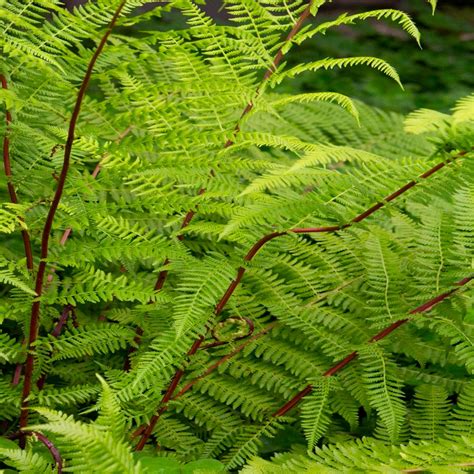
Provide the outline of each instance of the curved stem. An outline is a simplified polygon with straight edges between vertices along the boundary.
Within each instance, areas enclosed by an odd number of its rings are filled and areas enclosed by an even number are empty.
[[[6,108],[5,119],[6,117],[6,129],[3,141],[3,160],[4,170],[7,181],[7,186],[11,202],[18,205],[18,200],[15,188],[12,180],[12,176],[10,156],[10,141],[9,139],[10,127],[12,120],[11,112]],[[22,229],[21,231],[24,248],[27,269],[32,273],[34,266],[32,249],[30,237],[25,225],[23,218],[19,218],[22,225]],[[8,84],[5,76],[0,73],[0,81],[3,89],[8,90]]]
[[[6,128],[3,143],[3,162],[4,170],[7,181],[7,187],[11,202],[18,205],[18,200],[15,188],[12,180],[12,176],[10,156],[10,138],[9,140],[10,127],[12,120],[11,113],[7,108],[5,114]],[[19,216],[19,220],[22,228],[21,232],[26,260],[26,266],[29,272],[33,274],[34,266],[32,248],[30,236],[23,218]],[[16,386],[19,383],[23,367],[21,363],[17,363],[12,379],[12,385]],[[2,88],[6,90],[8,89],[8,83],[6,77],[0,73],[0,80]],[[24,344],[25,340],[21,343]]]
[[[63,461],[59,451],[56,447],[46,436],[39,432],[33,431],[24,430],[24,431],[13,433],[7,437],[12,440],[16,439],[20,439],[21,442],[25,435],[33,435],[47,448],[54,460],[59,474],[63,473]]]
[[[166,404],[170,401],[175,390],[181,379],[184,374],[184,370],[179,369],[174,375],[169,386],[160,403],[158,411],[150,420],[148,424],[142,432],[141,437],[134,451],[141,451],[144,447],[161,415],[166,409]],[[195,354],[199,348],[204,338],[202,335],[200,338],[196,340],[190,350],[188,351],[187,356],[189,357]]]
[[[456,287],[444,293],[433,298],[414,309],[408,313],[411,315],[426,313],[458,291],[462,287],[466,285],[474,279],[474,275],[461,280],[456,283]],[[274,417],[278,417],[283,416],[299,404],[303,398],[312,392],[312,385],[308,385],[272,415]],[[369,339],[368,343],[379,341],[385,338],[401,326],[409,322],[411,318],[407,318],[396,321]],[[358,352],[354,351],[325,372],[322,376],[329,377],[334,375],[345,367],[358,356]]]
[[[406,184],[377,203],[361,213],[345,224],[312,228],[294,228],[284,232],[273,232],[263,237],[253,245],[244,258],[245,261],[250,262],[265,244],[281,236],[291,234],[334,233],[348,228],[355,224],[363,221],[379,210],[383,208],[389,203],[405,193],[417,185],[420,181],[428,178],[443,168],[457,159],[466,155],[468,151],[461,151],[456,155],[446,160],[439,163],[419,176],[417,180],[413,180]],[[216,314],[220,313],[238,286],[246,271],[245,267],[240,267],[237,272],[237,276],[231,283],[216,307]]]
[[[27,344],[28,353],[25,365],[25,375],[22,393],[22,403],[20,419],[20,428],[24,428],[28,422],[29,411],[28,406],[28,398],[31,392],[33,371],[35,359],[34,346],[38,335],[40,311],[40,300],[43,290],[43,284],[46,268],[46,260],[48,256],[50,234],[57,209],[61,200],[65,184],[69,169],[72,149],[75,137],[75,131],[83,100],[91,78],[92,72],[98,58],[101,53],[112,30],[127,0],[122,0],[118,6],[99,44],[88,65],[84,78],[80,87],[72,114],[69,125],[67,139],[64,151],[64,159],[55,194],[48,213],[42,234],[41,247],[41,258],[36,279],[35,290],[37,297],[32,306],[29,331],[28,346]],[[21,444],[24,446],[24,439]]]
[[[277,325],[276,322],[268,325],[261,331],[251,337],[237,347],[232,351],[224,356],[206,369],[202,374],[191,381],[186,385],[175,395],[172,395],[176,388],[177,383],[172,383],[172,388],[168,391],[170,395],[167,398],[166,403],[171,400],[175,400],[179,398],[192,388],[198,382],[208,376],[223,364],[239,353],[252,342],[262,337]],[[139,451],[143,448],[146,442],[145,436],[149,437],[160,416],[168,409],[168,405],[163,402],[157,414],[155,414],[149,424],[144,427],[138,429],[131,437],[134,438],[141,435],[142,437],[137,445],[135,449]],[[153,427],[152,425],[152,421],[154,421]]]
[[[77,328],[77,322],[75,322],[75,308],[71,305],[66,305],[63,310],[61,315],[51,334],[52,337],[57,338],[60,336],[61,332],[67,321],[70,315],[73,320],[73,325]],[[42,390],[46,381],[47,373],[44,373],[37,382],[37,389]]]
[[[38,432],[31,432],[39,441],[43,443],[43,445],[47,448],[54,460],[56,465],[58,474],[62,474],[63,470],[63,461],[59,451],[56,447],[47,437],[42,434]]]

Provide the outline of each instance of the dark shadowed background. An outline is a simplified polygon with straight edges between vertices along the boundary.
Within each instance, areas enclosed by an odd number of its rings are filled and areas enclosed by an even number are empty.
[[[316,22],[320,22],[345,11],[354,12],[375,8],[401,8],[410,14],[416,21],[422,33],[422,50],[402,31],[392,23],[375,21],[336,29],[305,43],[288,56],[288,65],[330,57],[359,56],[363,55],[380,57],[390,62],[400,74],[405,90],[401,90],[386,78],[368,68],[355,68],[343,71],[321,71],[305,74],[280,86],[279,92],[337,91],[385,109],[407,113],[416,108],[425,107],[447,111],[458,98],[465,96],[474,90],[473,60],[474,56],[474,0],[440,0],[436,16],[431,16],[431,9],[426,0],[334,0],[323,7]],[[181,28],[185,25],[178,13],[170,13],[150,26],[157,29]],[[221,0],[207,0],[203,9],[219,21],[227,21]],[[64,0],[65,6],[72,8],[89,0]],[[150,2],[150,9],[158,2]]]

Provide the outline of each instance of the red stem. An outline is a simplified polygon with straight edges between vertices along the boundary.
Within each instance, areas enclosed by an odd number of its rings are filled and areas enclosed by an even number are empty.
[[[73,325],[77,328],[77,323],[75,315],[75,308],[71,305],[66,305],[63,310],[61,315],[51,334],[54,338],[58,338],[60,335],[64,326],[66,323],[70,314],[73,320]],[[44,386],[46,379],[47,375],[48,374],[44,373],[37,382],[37,389],[42,390]]]
[[[209,375],[214,371],[220,366],[239,353],[247,346],[252,342],[260,338],[266,334],[277,325],[275,321],[264,328],[264,329],[251,337],[244,342],[229,353],[224,356],[206,369],[204,373],[191,381],[187,384],[175,395],[171,398],[174,400],[182,396],[189,390],[198,382]]]
[[[436,306],[447,299],[468,283],[474,279],[472,276],[463,279],[456,283],[456,288],[446,292],[433,298],[414,309],[409,312],[410,315],[420,314],[428,312]],[[308,385],[272,415],[274,417],[278,417],[283,416],[296,406],[307,395],[313,390],[312,385]],[[371,343],[381,340],[385,338],[401,326],[410,321],[409,317],[396,321],[372,337],[368,342]],[[322,376],[326,377],[330,377],[334,375],[345,367],[358,356],[358,352],[354,351],[325,372]]]
[[[232,351],[224,356],[206,369],[204,373],[192,380],[175,395],[172,395],[175,390],[177,385],[176,378],[176,373],[171,387],[167,398],[166,403],[170,400],[175,400],[183,395],[193,387],[198,382],[212,373],[220,366],[243,350],[247,345],[263,336],[276,326],[277,322],[270,324],[261,331],[254,335]],[[149,437],[160,416],[168,409],[168,405],[165,403],[163,398],[161,407],[155,416],[153,416],[149,424],[144,427],[141,427],[133,433],[132,438],[142,435],[142,437],[134,450],[142,450],[147,440],[143,440],[144,436]],[[155,424],[150,428],[152,422]]]
[[[161,407],[155,415],[151,418],[149,423],[141,433],[141,437],[134,451],[141,451],[144,447],[161,415],[166,409],[166,405],[172,397],[172,396],[184,373],[185,370],[179,369],[174,375],[170,384],[159,405]],[[202,335],[200,338],[196,340],[187,354],[189,357],[195,354],[199,348],[204,338]]]
[[[28,353],[25,366],[25,375],[22,396],[22,405],[20,419],[20,428],[24,428],[28,423],[29,410],[28,407],[28,398],[31,392],[33,371],[35,359],[34,346],[38,333],[40,313],[40,300],[43,290],[43,284],[46,268],[46,260],[48,256],[50,234],[57,209],[61,200],[69,168],[71,153],[75,137],[75,131],[83,100],[90,81],[93,69],[98,58],[101,53],[112,30],[127,0],[122,0],[115,12],[109,25],[89,63],[88,67],[80,88],[78,94],[69,125],[67,141],[65,146],[63,164],[59,178],[57,188],[49,210],[43,230],[41,244],[41,258],[36,279],[35,290],[37,297],[32,306],[32,310],[30,322],[28,345],[27,344]],[[20,443],[24,448],[25,441],[23,438]]]
[[[72,318],[72,323],[75,328],[79,327],[75,310],[75,308],[69,305],[66,305],[63,310],[62,316],[66,313],[66,318],[62,324],[60,324],[62,315],[58,324],[53,331],[52,335],[58,338],[66,321],[70,310]],[[109,153],[105,153],[95,167],[91,175],[93,179],[96,179],[101,169],[101,162],[110,155]],[[72,233],[72,228],[70,227],[64,231],[60,240],[60,245],[64,246]],[[119,143],[129,134],[133,126],[129,126],[119,135],[115,141],[115,143]],[[47,283],[50,284],[53,280],[56,270],[55,267],[51,268],[47,278]],[[15,372],[14,380],[13,384],[16,385],[19,383],[19,377],[21,374],[22,367],[20,366]],[[40,391],[43,387],[46,379],[46,373],[37,381],[37,386]],[[56,147],[54,147],[52,154],[53,154]],[[66,308],[70,308],[69,312]],[[129,350],[132,351],[133,347]]]
[[[69,316],[73,312],[74,308],[70,305],[66,305],[68,306],[65,306],[61,315],[51,334],[54,338],[58,338],[61,333],[63,328],[66,323]]]
[[[18,200],[15,188],[12,179],[13,178],[11,169],[10,154],[10,142],[9,138],[10,126],[12,121],[11,112],[6,108],[5,118],[6,116],[6,129],[3,141],[3,162],[5,174],[7,181],[7,187],[11,202],[18,205]],[[26,267],[32,274],[34,267],[33,256],[31,242],[29,234],[25,227],[25,222],[23,218],[19,217],[22,228],[21,232],[26,260]],[[19,384],[22,370],[22,364],[17,364],[12,380],[12,384],[15,386]],[[8,84],[5,76],[0,74],[0,81],[3,89],[8,90]]]
[[[10,142],[9,138],[10,126],[12,121],[11,112],[6,108],[6,130],[3,141],[3,161],[4,169],[7,180],[7,186],[11,202],[18,205],[18,200],[15,188],[12,179],[12,175],[10,157]],[[26,265],[28,270],[32,273],[34,266],[31,242],[29,234],[25,227],[24,219],[20,217],[19,219],[22,225],[22,229],[21,231],[26,259]],[[5,76],[0,73],[0,81],[3,89],[8,90],[8,84]]]
[[[20,382],[21,374],[23,369],[23,365],[19,363],[19,364],[16,365],[12,379],[12,385],[15,386],[19,384]]]
[[[31,432],[39,441],[43,443],[44,446],[48,449],[52,456],[55,462],[57,469],[58,474],[62,474],[63,470],[63,461],[61,455],[59,451],[56,447],[47,437],[42,434],[38,432]]]
[[[297,234],[326,233],[332,233],[346,229],[366,219],[377,211],[383,208],[390,202],[394,200],[418,184],[418,180],[412,180],[365,211],[355,217],[347,223],[342,225],[327,226],[312,228],[295,228],[288,231],[274,232],[263,237],[253,245],[244,258],[245,261],[250,262],[265,244],[278,237],[292,233]],[[237,272],[237,276],[231,283],[223,296],[216,306],[220,313],[236,289],[246,271],[245,267],[240,267]],[[460,151],[457,155],[439,163],[419,176],[418,179],[426,179],[458,158],[466,155],[468,151]]]
[[[7,437],[12,440],[17,439],[23,439],[25,435],[34,435],[48,450],[52,456],[55,462],[56,466],[58,470],[58,474],[62,474],[63,470],[63,461],[59,451],[53,443],[45,436],[41,433],[34,431],[24,431],[18,432],[12,434]]]

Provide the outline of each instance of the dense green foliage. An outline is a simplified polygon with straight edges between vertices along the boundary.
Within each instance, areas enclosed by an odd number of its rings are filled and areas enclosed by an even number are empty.
[[[368,55],[287,64],[277,59],[341,24],[363,22],[370,18],[392,22],[419,42],[419,30],[407,15],[395,10],[378,10],[318,23],[318,10],[327,2],[318,0],[309,4],[316,21],[297,28],[309,5],[302,0],[225,0],[230,24],[217,26],[193,1],[177,0],[137,16],[142,0],[91,2],[68,13],[56,0],[0,2],[3,119],[0,123],[6,169],[0,180],[0,230],[2,234],[0,319],[1,411],[0,460],[19,472],[57,472],[51,454],[70,472],[221,472],[242,469],[246,472],[395,472],[421,469],[463,473],[474,461],[474,404],[472,374],[474,370],[474,311],[469,289],[473,274],[474,186],[474,95],[459,100],[449,114],[424,109],[405,117],[375,109],[334,92],[283,94],[274,91],[289,79],[318,71],[366,65],[385,75],[385,88],[398,87],[399,77],[393,65]],[[94,53],[100,52],[75,130],[71,130],[80,86]],[[173,8],[188,24],[184,29],[148,30],[147,25]],[[310,384],[312,388],[296,410],[280,412],[281,406]],[[38,292],[39,248],[47,243],[47,272]],[[323,373],[355,350],[354,360],[337,375]],[[65,185],[49,238],[46,225],[65,176]],[[121,17],[108,39],[103,32],[122,3]],[[375,342],[369,339],[398,321],[401,328]],[[74,137],[70,170],[64,169],[70,137]],[[30,237],[34,259],[32,268],[24,251]],[[40,301],[39,334],[31,324]],[[253,247],[262,237],[278,232],[260,248]],[[200,349],[188,355],[191,347],[202,337]],[[155,417],[149,438],[143,429]],[[172,378],[180,383],[174,392],[169,390]],[[286,452],[269,461],[275,451]]]

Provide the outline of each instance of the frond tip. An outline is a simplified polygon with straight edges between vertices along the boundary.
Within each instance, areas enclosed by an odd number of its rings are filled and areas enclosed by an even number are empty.
[[[351,25],[358,21],[364,21],[368,19],[374,18],[378,20],[387,19],[398,23],[405,32],[415,39],[419,46],[421,36],[420,31],[412,20],[409,15],[399,10],[391,9],[380,9],[351,15],[343,14],[334,20],[322,23],[314,28],[307,31],[302,32],[293,39],[296,44],[300,44],[318,34],[324,35],[329,29],[343,25]]]
[[[301,103],[324,102],[335,103],[341,107],[354,117],[360,126],[359,113],[353,100],[347,96],[343,94],[332,92],[320,92],[318,93],[309,93],[299,94],[277,99],[271,102],[270,105],[274,107],[278,107],[292,103]]]
[[[308,450],[311,451],[315,448],[319,440],[325,433],[329,426],[330,420],[330,396],[334,383],[332,379],[328,377],[324,377],[312,384],[313,388],[312,392],[305,400],[302,407],[302,424],[307,440],[308,446]]]
[[[437,0],[427,0],[427,2],[431,5],[432,9],[432,14],[434,14],[437,6]]]
[[[342,69],[348,67],[363,65],[370,67],[383,73],[395,81],[403,89],[404,89],[397,71],[390,64],[383,60],[375,57],[362,56],[360,57],[333,58],[328,58],[314,62],[306,63],[296,66],[286,71],[279,72],[274,75],[270,82],[273,87],[279,84],[286,78],[293,78],[302,73],[309,71],[315,72],[322,69],[327,70],[337,68]]]

